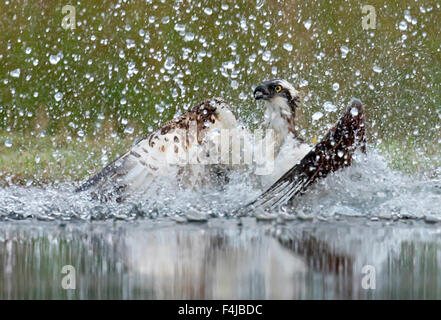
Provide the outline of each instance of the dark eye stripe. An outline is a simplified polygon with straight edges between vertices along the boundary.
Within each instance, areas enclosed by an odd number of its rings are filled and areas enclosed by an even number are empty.
[[[283,92],[288,99],[291,99],[292,98],[291,95],[290,91],[287,89],[283,88],[281,92],[279,93],[282,93]]]

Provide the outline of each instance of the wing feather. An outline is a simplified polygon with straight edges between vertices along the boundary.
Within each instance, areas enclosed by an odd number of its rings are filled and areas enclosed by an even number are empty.
[[[302,193],[312,184],[319,179],[325,177],[330,173],[350,165],[354,151],[357,147],[361,147],[362,151],[365,152],[365,111],[363,106],[359,100],[353,99],[343,116],[339,120],[336,126],[331,129],[320,142],[316,144],[312,150],[296,165],[288,171],[268,189],[256,199],[237,211],[237,213],[242,214],[258,208],[271,209],[275,208],[284,204],[297,195]]]
[[[201,154],[211,152],[214,156],[219,150],[219,146],[209,138],[215,130],[230,129],[237,127],[236,119],[230,109],[230,105],[225,100],[216,98],[202,102],[179,117],[169,121],[143,139],[139,141],[125,154],[105,167],[75,191],[82,191],[89,190],[98,195],[100,199],[106,200],[116,194],[139,191],[147,191],[161,175],[161,180],[167,180],[167,177],[172,182],[191,187],[198,185],[205,177],[207,170],[201,160]]]

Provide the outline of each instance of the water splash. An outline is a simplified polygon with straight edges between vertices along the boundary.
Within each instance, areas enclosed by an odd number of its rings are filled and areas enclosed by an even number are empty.
[[[368,156],[357,154],[358,160],[352,166],[334,174],[321,181],[302,197],[297,199],[294,203],[292,210],[300,216],[320,217],[326,219],[344,216],[356,216],[367,217],[374,220],[379,219],[395,220],[412,218],[429,220],[434,217],[441,218],[441,207],[435,204],[441,203],[441,184],[439,180],[435,179],[430,180],[422,177],[409,176],[389,168],[386,161],[378,152],[371,150]]]
[[[87,193],[74,193],[74,186],[70,184],[63,184],[57,187],[25,187],[13,186],[4,188],[0,194],[0,218],[4,220],[33,218],[40,220],[102,220],[115,219],[128,220],[167,217],[181,217],[184,221],[205,221],[210,218],[226,216],[258,195],[261,191],[253,185],[249,175],[245,173],[235,173],[230,177],[230,181],[223,189],[209,187],[201,191],[184,190],[171,193],[168,188],[160,189],[158,193],[135,196],[120,204],[111,202],[103,203],[91,199]],[[431,223],[441,221],[441,208],[434,204],[441,203],[441,183],[438,179],[417,178],[390,169],[385,159],[373,149],[368,155],[356,154],[356,160],[352,166],[336,173],[319,182],[304,195],[295,199],[289,207],[283,207],[279,213],[301,219],[338,219],[343,216],[393,220],[406,219],[424,219]],[[271,214],[267,217],[276,217]]]

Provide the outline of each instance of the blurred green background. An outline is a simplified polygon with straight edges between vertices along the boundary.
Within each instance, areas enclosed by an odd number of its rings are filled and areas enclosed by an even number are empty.
[[[0,185],[11,183],[30,184],[83,179],[129,147],[136,137],[144,136],[170,118],[209,97],[220,96],[229,100],[235,107],[235,113],[250,126],[257,127],[261,124],[263,108],[252,100],[252,87],[265,79],[278,77],[287,79],[304,93],[304,101],[299,111],[299,126],[307,140],[321,137],[335,121],[352,97],[360,98],[366,105],[369,125],[368,132],[371,149],[378,149],[389,158],[393,167],[409,172],[432,176],[440,174],[441,120],[441,70],[440,3],[436,1],[368,1],[376,10],[376,30],[362,30],[362,4],[356,1],[278,1],[272,0],[246,1],[17,1],[0,2]],[[76,26],[75,30],[65,30],[62,26],[64,4],[75,6]],[[318,112],[323,114],[320,119],[312,122],[312,115]]]

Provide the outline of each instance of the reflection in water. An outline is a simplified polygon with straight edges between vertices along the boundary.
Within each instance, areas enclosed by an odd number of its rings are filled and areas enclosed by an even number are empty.
[[[369,222],[359,217],[356,221],[322,222],[286,221],[282,223],[257,223],[254,218],[241,219],[213,219],[204,224],[178,224],[171,220],[130,222],[59,223],[26,221],[0,223],[0,298],[121,299],[197,298],[208,299],[289,299],[310,298],[314,299],[417,298],[441,298],[441,272],[438,266],[441,256],[441,226],[414,222]],[[376,290],[366,290],[361,287],[362,267],[367,264],[376,267]],[[76,290],[64,290],[61,285],[62,275],[61,270],[64,265],[73,265],[76,270]]]

